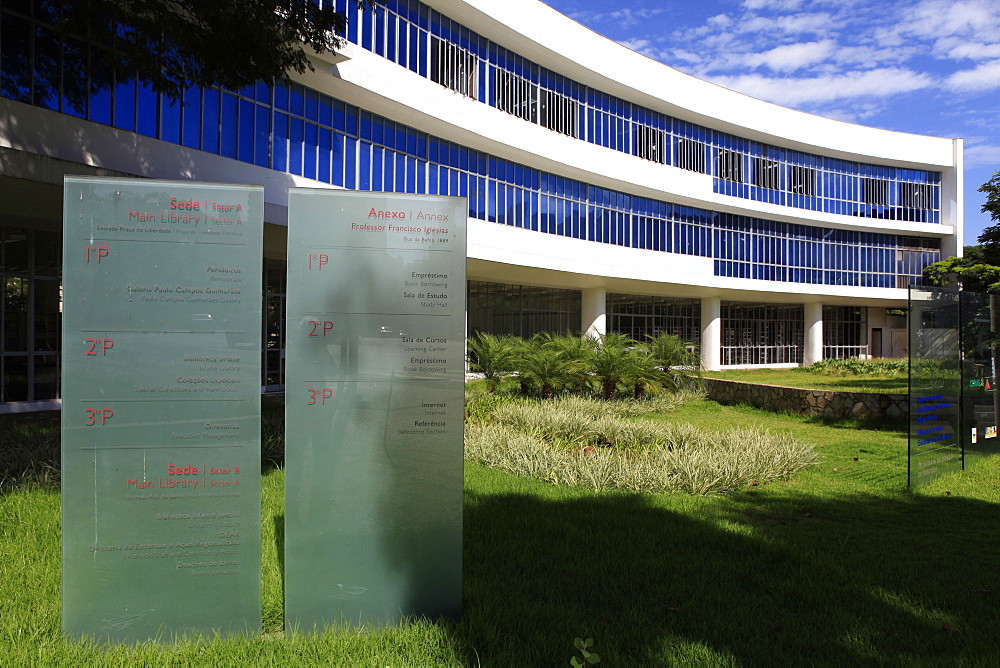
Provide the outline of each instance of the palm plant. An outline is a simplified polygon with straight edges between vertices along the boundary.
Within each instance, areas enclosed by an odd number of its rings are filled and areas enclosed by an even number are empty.
[[[542,398],[551,400],[557,390],[565,384],[573,366],[572,362],[558,346],[552,344],[551,337],[537,336],[525,342],[519,349],[518,371],[522,382],[522,391],[526,391],[530,388],[535,389]]]
[[[633,357],[634,367],[633,374],[630,380],[633,391],[633,398],[638,399],[643,399],[647,393],[655,393],[661,391],[664,378],[664,374],[660,367],[659,362],[652,352],[648,344],[641,344],[629,350]]]
[[[509,335],[498,335],[486,333],[478,333],[475,338],[470,338],[467,345],[468,351],[469,370],[478,373],[482,373],[487,382],[488,392],[493,394],[502,380],[513,371],[516,363],[519,340]]]
[[[637,345],[636,341],[625,335],[618,333],[609,333],[602,336],[594,351],[592,360],[595,377],[601,385],[602,393],[605,400],[611,400],[615,398],[619,385],[623,384],[631,386],[639,373],[639,357],[634,350]]]
[[[663,385],[669,389],[676,390],[680,388],[688,374],[693,373],[700,378],[702,369],[700,354],[693,344],[671,334],[663,333],[651,338],[647,345],[651,354],[663,372]]]
[[[593,357],[597,346],[597,342],[593,337],[568,334],[550,337],[548,344],[562,351],[570,364],[567,370],[567,378],[566,387],[569,392],[582,395],[588,395],[592,392],[593,378],[590,372],[593,366]]]

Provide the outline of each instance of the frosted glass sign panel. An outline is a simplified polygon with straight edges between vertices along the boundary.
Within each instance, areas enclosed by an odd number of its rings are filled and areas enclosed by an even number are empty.
[[[459,613],[461,596],[466,222],[466,201],[460,198],[292,189],[289,198],[286,394],[285,616],[287,628],[305,630],[340,621],[390,623],[406,615],[453,615]]]
[[[166,638],[188,631],[257,632],[260,625],[260,389],[262,187],[183,182],[66,177],[64,211],[62,475],[63,507],[63,628],[70,634],[120,641]]]
[[[961,431],[962,388],[960,331],[961,313],[959,291],[923,288],[911,288],[908,315],[910,368],[909,433],[909,485],[915,487],[922,486],[945,474],[962,470],[963,458]]]

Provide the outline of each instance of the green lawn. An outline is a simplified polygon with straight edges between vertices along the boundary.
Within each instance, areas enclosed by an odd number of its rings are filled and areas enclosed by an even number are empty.
[[[704,426],[755,425],[776,431],[789,430],[820,448],[821,464],[786,481],[722,496],[600,494],[523,479],[473,465],[466,467],[464,613],[458,622],[419,620],[393,629],[333,629],[318,636],[285,637],[281,630],[281,583],[274,518],[281,514],[283,471],[271,468],[264,474],[264,632],[260,638],[186,641],[173,644],[101,648],[62,641],[59,631],[59,493],[51,484],[3,487],[0,497],[0,597],[6,604],[0,623],[0,665],[286,665],[403,666],[418,665],[565,666],[574,654],[573,637],[594,637],[594,648],[606,666],[856,666],[996,666],[1000,655],[1000,628],[996,623],[999,551],[1000,458],[988,459],[960,476],[945,477],[918,494],[905,490],[905,435],[895,431],[863,429],[855,422],[832,423],[701,401],[656,419],[690,422]]]
[[[881,376],[877,375],[855,375],[841,376],[818,373],[803,367],[788,369],[740,369],[720,371],[707,371],[703,373],[705,377],[798,388],[881,393],[892,393],[905,394],[908,390],[906,375]]]

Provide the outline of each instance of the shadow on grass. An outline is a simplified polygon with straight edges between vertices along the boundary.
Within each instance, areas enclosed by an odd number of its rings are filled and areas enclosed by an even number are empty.
[[[60,415],[58,410],[32,413],[20,413],[0,415],[0,494],[6,493],[13,488],[30,484],[51,488],[59,488],[60,452]]]
[[[761,491],[693,506],[705,509],[705,517],[677,513],[657,505],[657,496],[564,494],[565,500],[546,501],[541,494],[466,494],[465,612],[456,630],[462,644],[474,648],[483,665],[501,665],[513,656],[523,665],[564,665],[572,654],[573,637],[594,637],[596,650],[608,665],[667,665],[676,661],[693,665],[909,665],[915,662],[952,666],[960,658],[987,663],[1000,655],[1000,634],[995,627],[994,590],[1000,549],[995,538],[997,506],[973,500],[911,496],[845,498],[827,502],[810,497],[774,498]]]

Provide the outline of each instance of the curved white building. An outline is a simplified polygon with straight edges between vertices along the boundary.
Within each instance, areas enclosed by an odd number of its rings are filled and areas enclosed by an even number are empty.
[[[284,247],[288,186],[302,186],[457,195],[469,197],[469,329],[529,335],[540,330],[621,331],[636,337],[667,331],[700,343],[706,366],[804,364],[829,356],[898,355],[905,353],[905,321],[892,311],[906,306],[906,288],[929,262],[961,252],[961,140],[900,134],[824,119],[759,101],[677,72],[601,37],[535,0],[390,0],[376,12],[359,12],[343,0],[351,20],[346,49],[314,60],[316,71],[275,86],[261,84],[241,91],[191,89],[183,107],[172,105],[132,79],[101,87],[108,74],[87,70],[83,42],[59,40],[39,3],[0,0],[0,226],[4,293],[0,402],[44,402],[58,397],[59,236],[63,174],[104,174],[265,184],[267,339],[265,385],[282,384]],[[81,70],[88,76],[85,96],[79,93]]]

